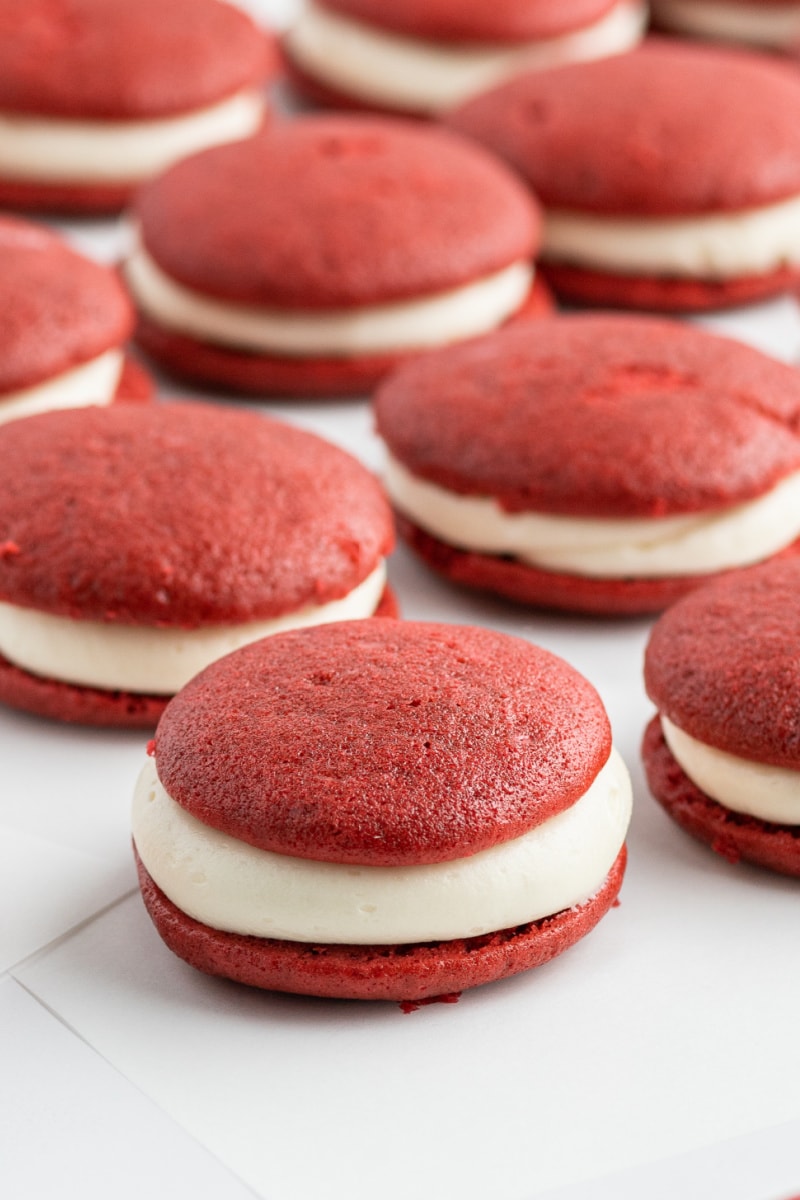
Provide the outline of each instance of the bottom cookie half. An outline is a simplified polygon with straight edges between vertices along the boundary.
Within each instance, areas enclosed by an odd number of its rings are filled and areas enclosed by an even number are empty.
[[[344,397],[368,393],[392,369],[411,356],[407,353],[389,353],[351,357],[296,358],[246,352],[197,340],[166,328],[147,318],[140,317],[137,333],[138,344],[156,361],[177,377],[203,385],[236,391],[243,394],[281,396],[289,398]],[[506,322],[504,327],[509,328],[551,314],[555,307],[548,288],[537,279],[521,309]]]
[[[556,263],[547,263],[541,267],[544,276],[560,299],[585,305],[678,314],[721,310],[758,302],[797,289],[800,273],[796,268],[783,267],[765,274],[744,276],[723,281],[669,277],[653,277],[617,274]]]
[[[782,826],[727,809],[698,789],[675,760],[664,739],[659,718],[655,717],[648,726],[644,738],[642,752],[649,786],[654,796],[670,816],[686,831],[732,863],[749,862],[788,876],[800,877],[800,826]]]
[[[220,931],[199,923],[177,908],[160,890],[137,857],[140,885],[146,907],[161,937],[174,953],[200,971],[264,989],[329,998],[400,1001],[416,1001],[455,993],[542,965],[577,942],[597,924],[615,902],[622,883],[627,856],[624,845],[599,892],[582,904],[535,922],[473,938],[435,943],[387,946],[321,945],[248,936]]]
[[[412,523],[400,513],[396,513],[397,529],[403,540],[433,569],[454,583],[502,596],[517,602],[551,610],[598,616],[633,616],[660,612],[692,590],[735,572],[640,579],[605,579],[548,571],[514,559],[465,550],[444,543]],[[771,561],[800,553],[800,539],[774,557]]]

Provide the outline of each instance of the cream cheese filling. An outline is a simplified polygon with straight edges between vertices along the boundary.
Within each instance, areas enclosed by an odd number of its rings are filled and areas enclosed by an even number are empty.
[[[21,181],[72,184],[123,184],[149,178],[184,157],[212,146],[245,138],[256,132],[264,118],[264,102],[259,92],[248,90],[239,92],[214,105],[178,116],[137,121],[97,121],[21,115],[0,111],[0,176]]]
[[[789,5],[762,3],[726,3],[722,0],[654,0],[654,11],[657,18],[669,27],[709,38],[743,42],[768,47],[787,47],[800,38],[800,3]]]
[[[140,245],[126,264],[125,274],[140,309],[158,324],[197,339],[245,351],[301,358],[323,356],[344,357],[426,349],[484,334],[499,326],[522,306],[533,282],[533,265],[520,261],[466,286],[411,301],[338,310],[318,311],[264,308],[216,300],[184,287],[163,273]]]
[[[0,395],[0,424],[19,418],[47,411],[88,406],[102,406],[110,404],[117,390],[124,363],[124,354],[121,350],[112,349],[93,359],[34,386]]]
[[[386,583],[386,568],[383,562],[360,584],[345,597],[320,606],[313,605],[270,619],[235,625],[207,626],[195,629],[137,626],[72,619],[0,602],[0,652],[7,660],[32,674],[86,687],[153,695],[173,695],[211,662],[251,642],[288,630],[343,620],[367,618],[375,613]]]
[[[779,824],[800,825],[800,770],[759,763],[741,758],[696,740],[660,713],[660,720],[665,740],[673,756],[690,780],[704,793],[732,811]]]
[[[587,27],[560,36],[511,47],[507,45],[448,45],[389,33],[329,11],[316,4],[310,3],[286,37],[291,58],[309,75],[334,88],[371,102],[409,111],[439,112],[454,106],[520,71],[549,68],[569,62],[603,57],[629,50],[642,36],[647,19],[646,6],[637,0],[620,0],[607,14]]]
[[[145,764],[137,784],[133,806],[133,836],[140,856],[150,876],[177,907],[201,923],[233,933],[306,942],[382,945],[448,940],[514,927],[584,903],[600,889],[623,845],[632,810],[630,779],[622,759],[614,749],[587,792],[571,807],[522,836],[466,858],[436,864],[407,867],[367,867],[303,860],[258,849],[202,824],[167,795],[151,759]]]
[[[616,273],[638,275],[660,275],[721,281],[746,275],[756,275],[800,265],[800,196],[794,196],[774,204],[734,213],[672,218],[616,218],[551,208],[545,215],[542,257],[547,260]]]
[[[394,505],[418,526],[446,543],[477,553],[511,556],[536,568],[595,578],[641,578],[707,574],[765,560],[792,543],[800,534],[800,471],[789,476],[758,499],[717,511],[653,519],[614,519],[564,516],[536,512],[508,513],[492,498],[459,495],[413,475],[390,455],[385,468],[385,487]]]

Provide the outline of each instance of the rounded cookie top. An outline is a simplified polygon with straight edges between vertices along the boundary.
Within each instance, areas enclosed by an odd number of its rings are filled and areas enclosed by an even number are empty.
[[[448,124],[494,149],[525,176],[546,207],[611,215],[670,216],[744,210],[769,204],[800,194],[800,124],[794,119],[800,105],[800,74],[784,63],[744,51],[654,39],[628,54],[524,75],[467,103],[448,117]]]
[[[21,114],[90,119],[142,119],[168,117],[213,104],[246,87],[258,85],[274,67],[276,53],[269,40],[239,8],[213,0],[57,0],[0,0],[0,110]]]
[[[0,216],[0,396],[32,386],[92,359],[124,342],[133,330],[133,310],[125,290],[113,271],[83,257],[46,229],[19,219]]]
[[[193,627],[258,620],[325,603],[349,593],[373,571],[393,543],[390,509],[376,481],[353,457],[313,435],[251,413],[183,404],[151,406],[127,405],[45,414],[0,426],[0,452],[4,465],[0,488],[0,601],[72,617],[130,624]]]
[[[414,38],[448,41],[487,42],[510,42],[545,39],[560,36],[600,20],[615,4],[617,0],[496,0],[491,5],[482,0],[396,0],[389,6],[382,0],[321,0],[323,7],[352,18]]]
[[[761,763],[800,769],[800,726],[796,717],[800,707],[800,606],[800,560],[793,558],[761,565],[697,590],[668,610],[655,625],[646,653],[645,678],[648,694],[661,712],[693,738],[732,754]]]
[[[603,704],[590,684],[563,660],[522,640],[484,629],[372,619],[326,626],[272,637],[226,657],[197,676],[168,706],[156,733],[155,754],[159,778],[170,796],[200,820],[256,847],[299,858],[377,866],[402,866],[459,859],[520,835],[576,802],[586,791],[610,755],[610,731]]]
[[[493,497],[511,512],[536,511],[593,517],[655,517],[717,509],[758,497],[800,467],[800,377],[795,370],[745,346],[684,325],[645,317],[589,314],[540,318],[535,332],[509,329],[464,346],[437,351],[402,367],[381,386],[375,399],[377,427],[395,457],[415,475],[456,493]]]
[[[249,140],[206,151],[181,162],[141,190],[136,207],[144,246],[165,273],[192,289],[219,298],[258,305],[303,309],[348,307],[423,296],[464,285],[531,256],[538,245],[540,215],[521,182],[483,150],[446,131],[409,122],[381,118],[324,116],[304,118],[275,127]]]

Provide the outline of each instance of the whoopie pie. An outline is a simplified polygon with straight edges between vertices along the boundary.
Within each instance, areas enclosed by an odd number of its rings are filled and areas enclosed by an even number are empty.
[[[351,456],[313,435],[257,415],[193,404],[83,408],[27,418],[0,426],[0,451],[6,464],[0,482],[0,699],[13,706],[63,720],[102,725],[154,726],[169,697],[209,662],[248,641],[300,625],[395,612],[393,597],[386,590],[384,561],[393,544],[392,516],[376,479]]]
[[[16,208],[74,213],[113,212],[122,208],[140,183],[173,162],[204,147],[249,136],[262,124],[265,114],[264,84],[277,68],[276,44],[237,7],[219,0],[15,0],[0,0],[0,204]]]
[[[800,559],[765,564],[702,588],[667,611],[655,625],[645,656],[646,689],[659,711],[646,730],[643,753],[650,790],[669,815],[684,829],[733,863],[745,860],[790,876],[800,877],[800,611]]]
[[[251,645],[213,664],[185,688],[165,710],[135,791],[133,833],[144,900],[159,933],[174,952],[198,969],[266,989],[353,999],[416,1000],[458,992],[544,963],[586,934],[613,904],[622,880],[631,794],[626,768],[613,748],[605,709],[591,685],[563,660],[522,640],[484,629],[372,619],[290,632]]]
[[[142,368],[126,355],[125,344],[133,330],[134,314],[129,298],[115,272],[80,255],[49,230],[17,218],[0,216],[0,423],[50,409],[109,404],[118,400],[149,400],[153,391],[152,383]]]
[[[538,69],[627,51],[639,40],[648,17],[643,0],[502,0],[501,4],[479,0],[395,0],[390,6],[380,0],[314,0],[302,9],[283,42],[294,84],[313,99],[340,107],[358,107],[422,115],[436,114],[523,70]]]
[[[188,158],[140,191],[133,213],[139,239],[125,271],[141,315],[138,338],[149,353],[167,368],[195,382],[256,394],[301,396],[346,394],[368,390],[395,363],[432,347],[474,337],[512,320],[526,323],[552,306],[534,279],[533,258],[539,242],[540,213],[522,183],[496,158],[458,135],[419,123],[374,117],[320,116],[284,122],[257,137]]]
[[[595,305],[679,312],[723,308],[790,291],[800,275],[800,124],[794,119],[800,105],[800,73],[792,63],[738,49],[653,39],[628,54],[521,76],[471,101],[448,115],[448,123],[496,151],[523,174],[546,209],[542,256],[547,277],[563,298]]]
[[[377,428],[389,451],[385,480],[404,538],[429,565],[455,582],[492,591],[529,604],[596,614],[631,614],[657,611],[712,577],[780,555],[796,555],[800,536],[800,373],[742,344],[682,324],[643,316],[582,314],[541,319],[535,338],[522,331],[501,332],[464,347],[437,352],[400,369],[379,388],[375,403]]]

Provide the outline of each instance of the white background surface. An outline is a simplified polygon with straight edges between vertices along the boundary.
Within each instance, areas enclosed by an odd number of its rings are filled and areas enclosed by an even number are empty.
[[[128,802],[147,736],[69,729],[0,709],[0,749],[4,765],[0,808],[0,1195],[15,1200],[57,1196],[96,1200],[140,1196],[232,1200],[255,1194],[272,1200],[549,1197],[553,1200],[780,1199],[800,1190],[800,955],[797,883],[721,861],[673,827],[646,793],[637,748],[650,711],[641,686],[641,656],[650,622],[605,622],[543,616],[457,591],[432,577],[402,549],[391,563],[391,578],[406,617],[484,624],[529,638],[565,656],[597,685],[610,710],[618,745],[633,772],[636,803],[623,901],[587,940],[545,968],[403,1016],[395,1005],[347,1004],[257,993],[196,974],[162,947],[136,894],[128,831]],[[366,403],[263,406],[265,410],[324,434],[377,468],[381,461]],[[800,359],[800,314],[792,301],[722,318],[721,327],[787,359]],[[121,227],[86,224],[66,230],[85,249],[109,259],[123,243]]]

